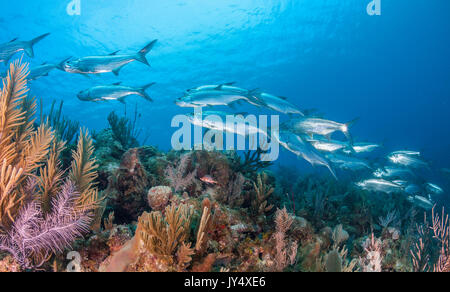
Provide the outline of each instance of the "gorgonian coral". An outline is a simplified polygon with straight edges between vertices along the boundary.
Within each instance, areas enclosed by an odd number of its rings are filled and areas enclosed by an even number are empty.
[[[166,178],[170,181],[171,186],[174,190],[176,192],[183,190],[187,187],[192,184],[194,180],[197,175],[197,168],[192,172],[187,171],[190,164],[192,160],[190,154],[186,154],[181,157],[179,162],[176,167],[169,165],[165,171]]]
[[[25,268],[40,267],[55,252],[60,252],[85,231],[89,231],[90,217],[97,211],[100,201],[95,182],[97,177],[95,160],[93,154],[92,140],[86,131],[81,131],[76,151],[73,152],[73,161],[70,171],[63,171],[59,156],[65,147],[65,142],[56,137],[55,132],[46,122],[35,128],[36,102],[28,96],[27,82],[28,68],[20,60],[11,64],[0,94],[0,250],[8,252]]]
[[[26,268],[39,267],[47,260],[52,253],[61,252],[67,247],[71,245],[74,240],[89,230],[90,218],[85,212],[77,212],[75,206],[77,200],[80,196],[72,182],[68,180],[63,186],[61,192],[52,199],[52,211],[46,215],[43,214],[41,200],[34,200],[21,210],[11,228],[6,234],[0,234],[0,250],[6,251],[10,253],[22,267]]]

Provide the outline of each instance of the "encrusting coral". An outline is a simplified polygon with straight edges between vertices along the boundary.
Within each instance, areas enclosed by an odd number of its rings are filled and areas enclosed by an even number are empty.
[[[78,149],[74,153],[74,160],[69,177],[64,175],[58,160],[65,143],[56,139],[54,131],[45,122],[35,129],[34,119],[36,104],[33,98],[29,97],[26,80],[28,75],[28,67],[19,60],[11,64],[0,95],[0,159],[1,163],[0,178],[0,250],[10,253],[23,268],[30,269],[42,266],[53,253],[62,251],[89,230],[92,213],[97,207],[99,202],[94,182],[96,178],[95,165],[92,155],[92,142],[86,132],[80,135]]]

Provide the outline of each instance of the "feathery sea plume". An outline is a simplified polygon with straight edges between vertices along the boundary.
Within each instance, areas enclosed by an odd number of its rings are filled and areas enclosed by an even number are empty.
[[[195,178],[197,174],[197,170],[192,171],[194,172],[187,173],[187,169],[191,160],[190,154],[186,154],[180,158],[178,165],[176,167],[169,165],[165,171],[165,174],[175,192],[177,192],[184,189],[193,183]]]
[[[66,248],[69,247],[76,238],[82,236],[85,232],[89,231],[90,217],[85,213],[76,211],[75,205],[79,195],[76,191],[73,183],[68,180],[63,186],[61,192],[52,199],[52,211],[45,216],[42,211],[40,200],[35,200],[30,203],[21,210],[8,233],[0,235],[0,250],[9,252],[23,268],[34,268],[42,266],[52,253],[61,252]]]

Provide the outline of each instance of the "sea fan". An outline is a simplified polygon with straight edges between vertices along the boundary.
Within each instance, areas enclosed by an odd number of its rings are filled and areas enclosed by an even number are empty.
[[[17,261],[24,268],[40,267],[52,253],[62,252],[66,248],[70,246],[76,238],[89,231],[89,226],[91,219],[86,213],[80,213],[76,211],[75,203],[79,196],[75,189],[74,184],[68,180],[63,186],[61,191],[52,201],[52,212],[44,217],[40,202],[36,200],[30,203],[22,209],[8,234],[0,235],[0,249],[9,252]]]
[[[170,181],[171,185],[175,192],[177,192],[184,189],[193,183],[195,178],[197,175],[197,168],[192,172],[186,173],[191,161],[191,157],[188,153],[180,158],[180,160],[176,168],[173,166],[169,165],[165,171],[166,178]]]

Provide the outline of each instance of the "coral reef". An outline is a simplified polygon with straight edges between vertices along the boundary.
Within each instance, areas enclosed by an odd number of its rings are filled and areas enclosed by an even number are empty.
[[[93,141],[86,130],[62,116],[62,102],[57,109],[55,101],[48,115],[41,114],[40,124],[35,123],[36,103],[27,93],[26,82],[27,67],[17,61],[11,66],[0,95],[0,271],[104,271],[249,272],[300,271],[311,272],[450,271],[450,225],[445,211],[436,212],[436,207],[423,214],[403,196],[396,194],[372,193],[362,190],[344,178],[338,181],[316,175],[303,174],[283,166],[277,171],[261,159],[265,153],[261,150],[241,154],[231,151],[162,151],[150,146],[138,146],[137,109],[133,122],[112,112],[109,117],[109,128],[95,133]],[[78,257],[77,265],[66,258],[73,253]]]

